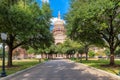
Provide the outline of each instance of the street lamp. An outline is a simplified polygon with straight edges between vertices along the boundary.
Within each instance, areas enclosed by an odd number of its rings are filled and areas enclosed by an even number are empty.
[[[5,66],[5,42],[7,38],[7,35],[5,33],[1,33],[1,38],[3,42],[3,50],[2,61],[3,59],[2,64],[2,72],[0,76],[3,77],[8,76],[6,75]]]

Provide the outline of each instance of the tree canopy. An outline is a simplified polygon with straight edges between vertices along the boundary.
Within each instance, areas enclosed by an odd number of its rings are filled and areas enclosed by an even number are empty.
[[[51,12],[50,7],[48,3],[43,3],[43,5],[44,6],[40,7],[35,0],[1,0],[0,3],[0,32],[5,32],[8,36],[6,42],[9,48],[8,61],[8,66],[12,66],[12,51],[16,48],[20,46],[30,46],[36,48],[41,47],[48,46],[52,43],[53,39],[49,29],[50,24]]]
[[[88,43],[103,45],[101,46],[108,47],[110,50],[110,65],[114,65],[114,53],[117,47],[119,46],[120,42],[117,37],[120,32],[120,1],[118,0],[85,0],[72,0],[71,5],[71,7],[67,15],[66,16],[66,20],[67,24],[68,34],[71,35],[70,37],[76,40],[79,40],[83,42],[90,42]]]

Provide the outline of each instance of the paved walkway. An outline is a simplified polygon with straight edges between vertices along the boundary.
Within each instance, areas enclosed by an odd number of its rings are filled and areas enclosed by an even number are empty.
[[[95,68],[95,70],[90,68],[90,67],[82,65],[83,64],[77,64],[68,60],[53,60],[49,61],[45,63],[38,65],[35,67],[20,74],[8,79],[3,79],[6,80],[120,80],[120,79],[116,79],[115,77],[108,75],[105,73],[99,72],[99,69],[98,72]]]

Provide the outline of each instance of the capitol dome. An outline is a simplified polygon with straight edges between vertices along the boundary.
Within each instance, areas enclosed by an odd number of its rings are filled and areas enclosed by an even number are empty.
[[[60,17],[60,11],[58,14],[58,18],[57,19],[54,23],[54,27],[52,33],[53,31],[53,36],[55,40],[55,44],[62,43],[64,42],[66,37],[65,32],[66,32],[64,26],[64,19],[63,21]]]

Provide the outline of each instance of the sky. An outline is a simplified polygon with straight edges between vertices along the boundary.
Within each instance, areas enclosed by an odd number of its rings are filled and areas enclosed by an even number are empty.
[[[61,19],[64,20],[64,17],[67,12],[68,12],[70,5],[69,6],[70,0],[36,0],[41,7],[43,1],[44,2],[48,2],[50,5],[51,11],[52,9],[52,14],[53,18],[51,18],[51,23],[50,30],[54,29],[53,28],[53,25],[55,21],[56,21],[58,16],[58,12],[60,11]]]
[[[63,19],[65,14],[67,13],[69,8],[69,4],[70,0],[36,0],[41,6],[41,2],[43,1],[44,2],[48,2],[49,3],[52,10],[52,13],[53,17],[57,17],[58,15],[59,10],[60,12],[62,20]]]

